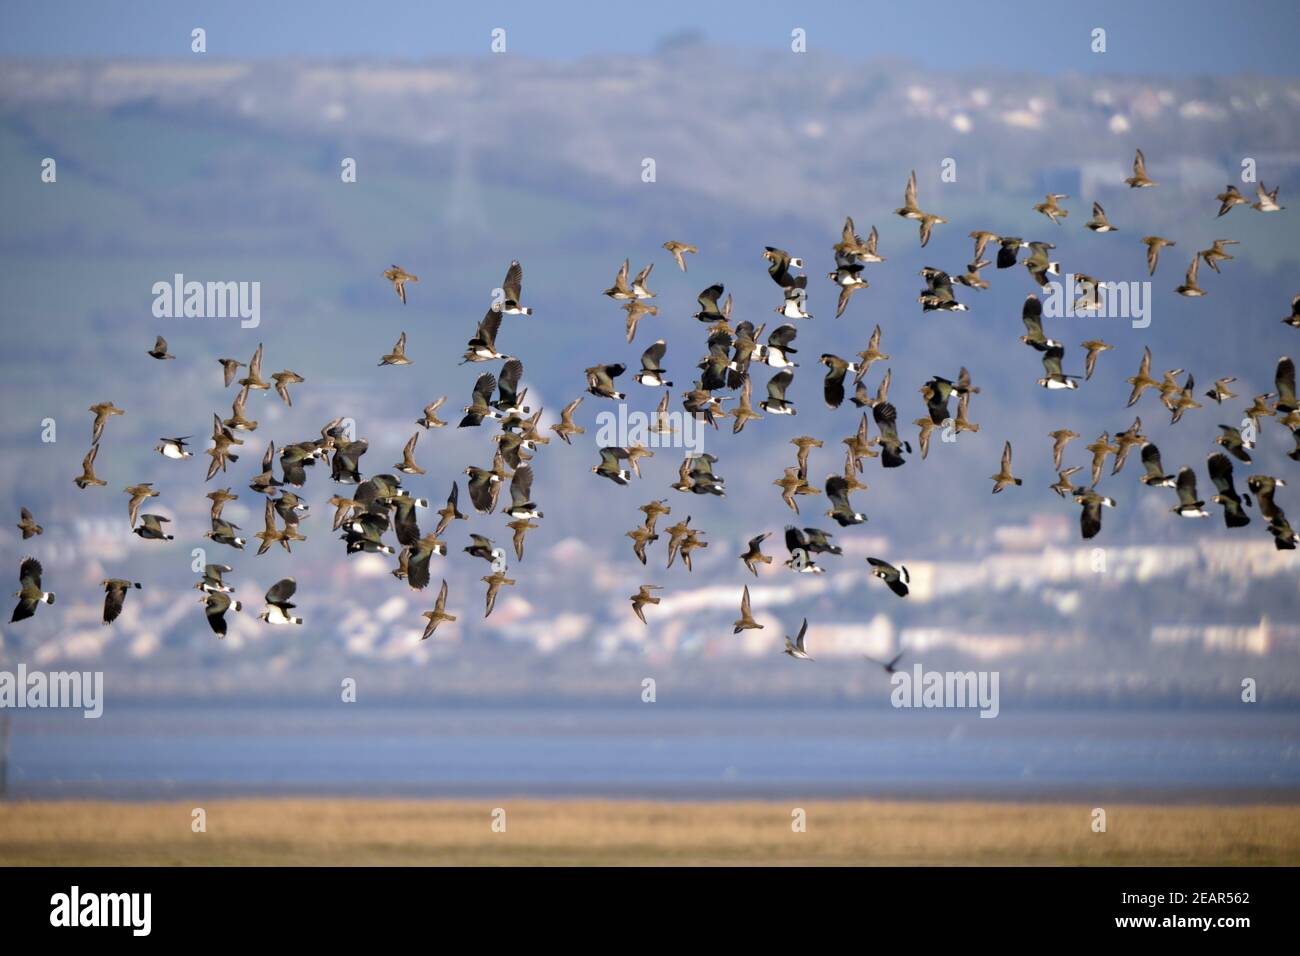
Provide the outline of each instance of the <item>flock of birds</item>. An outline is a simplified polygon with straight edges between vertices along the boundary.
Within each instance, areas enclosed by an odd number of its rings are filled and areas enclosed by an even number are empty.
[[[431,559],[449,554],[444,532],[469,517],[459,509],[459,483],[454,481],[432,531],[422,533],[419,514],[432,506],[403,487],[398,473],[362,474],[369,443],[350,434],[340,417],[306,440],[267,447],[249,489],[264,496],[264,529],[256,533],[259,554],[305,540],[299,525],[311,512],[301,496],[310,469],[326,469],[340,490],[328,499],[347,553],[396,555],[394,575],[418,591],[431,584]],[[497,348],[504,319],[533,315],[523,301],[523,269],[515,260],[464,352],[462,363],[501,362],[499,370],[479,374],[457,427],[496,426],[491,466],[464,468],[470,506],[481,515],[496,513],[502,489],[509,485],[509,503],[504,509],[516,559],[523,561],[525,536],[544,515],[532,498],[534,453],[550,441],[520,387],[524,363]],[[733,434],[768,415],[796,415],[789,391],[795,375],[797,325],[785,321],[769,333],[747,320],[731,324],[732,300],[720,283],[701,291],[693,317],[707,327],[706,351],[692,385],[679,397],[684,411],[714,428],[729,417]],[[888,398],[891,370],[871,390],[864,381],[873,365],[888,360],[877,324],[865,348],[850,359],[823,353],[823,398],[830,409],[842,406],[852,374],[851,403],[862,411],[856,430],[844,440],[844,468],[813,487],[808,459],[825,441],[805,434],[792,440],[796,460],[774,481],[786,506],[800,516],[799,497],[824,495],[831,506],[824,514],[845,528],[868,520],[850,501],[869,458],[890,469],[905,465],[913,447],[898,434],[898,411]],[[1248,495],[1236,491],[1231,457],[1248,465],[1262,419],[1275,417],[1297,440],[1290,458],[1300,462],[1300,420],[1293,361],[1285,356],[1277,362],[1274,392],[1258,395],[1244,412],[1249,428],[1223,425],[1205,465],[1228,528],[1248,526],[1251,495],[1278,549],[1296,549],[1297,538],[1274,494],[1285,481],[1262,473],[1247,478]],[[1145,487],[1174,489],[1178,502],[1170,510],[1183,518],[1208,517],[1191,466],[1169,475],[1138,419],[1115,437],[1105,431],[1086,447],[1091,457],[1088,485],[1071,483],[1083,465],[1062,468],[1064,449],[1080,435],[1063,427],[1048,434],[1058,479],[1050,489],[1081,506],[1081,537],[1091,539],[1101,530],[1102,509],[1117,502],[1098,490],[1109,458],[1115,476],[1138,448]],[[997,245],[996,269],[1012,269],[1027,248],[1023,264],[1040,289],[1061,273],[1049,243],[975,230],[973,259],[960,276],[927,266],[918,300],[923,311],[966,311],[954,288],[987,289],[985,251]],[[238,384],[230,417],[213,414],[207,481],[225,473],[257,423],[245,416],[250,395],[271,390],[292,407],[289,387],[305,379],[287,368],[264,379],[261,344],[248,362],[219,357],[225,388]],[[926,459],[934,428],[978,432],[969,409],[979,390],[964,367],[954,379],[934,376],[921,387],[926,413],[917,419],[919,455]],[[1073,389],[1092,377],[1098,357],[1113,347],[1100,339],[1086,341],[1083,376],[1064,372],[1065,346],[1044,330],[1042,302],[1032,291],[1024,301],[1022,343],[1040,353],[1045,389]],[[839,289],[836,317],[843,315],[856,291],[867,288],[866,267],[884,262],[875,227],[864,241],[847,218],[828,277]],[[1153,389],[1174,423],[1201,406],[1192,375],[1176,368],[1154,377],[1149,347],[1131,383],[1130,408]],[[782,303],[773,310],[792,322],[809,321],[803,261],[774,246],[763,252]],[[622,305],[630,345],[643,318],[659,313],[649,283],[653,262],[632,277],[626,259],[604,295]],[[662,392],[650,430],[660,434],[674,431],[664,338],[644,349],[633,382]],[[843,554],[825,529],[790,525],[785,528],[786,566],[796,573],[819,573],[818,556]],[[224,579],[232,567],[210,562],[197,584],[211,630],[224,637],[227,613],[243,608]],[[685,494],[723,496],[726,489],[718,455],[687,454],[670,488]],[[591,473],[621,487],[641,478],[640,461],[655,451],[637,444],[601,447]],[[513,586],[502,547],[474,532],[464,553],[488,563],[484,617],[491,614],[502,587]],[[160,493],[145,481],[126,488],[130,529],[143,540],[169,541],[168,518],[140,510]],[[30,556],[22,562],[13,622],[29,617],[56,596],[43,589],[41,564]],[[239,497],[228,487],[210,491],[210,541],[240,552],[249,544],[240,528],[221,516],[226,503]],[[106,401],[93,405],[92,444],[75,483],[82,489],[106,485],[93,471],[106,424],[125,411]],[[626,534],[640,563],[647,564],[647,548],[661,539],[657,519],[672,513],[666,497],[641,505],[644,521]],[[260,619],[269,624],[304,624],[294,612],[295,580],[286,577],[268,589]],[[667,568],[679,556],[689,572],[692,552],[709,546],[689,517],[667,528]],[[600,400],[624,401],[617,383],[628,367],[621,361],[585,369],[586,392]],[[1193,255],[1178,295],[1203,296],[1197,277],[1201,261],[1217,273],[1233,240],[1219,240]],[[914,171],[896,215],[918,222],[922,248],[945,219],[920,208]],[[1253,205],[1231,184],[1218,196],[1220,217],[1243,204],[1265,214],[1283,209],[1261,182]],[[870,573],[901,598],[909,594],[908,570],[869,556]],[[138,581],[105,579],[103,623],[112,623]],[[1106,285],[1076,273],[1077,313],[1101,308]],[[578,396],[549,429],[567,445],[585,430],[574,418],[585,396]],[[1012,471],[1012,445],[1006,441],[993,480],[993,494],[1023,484]],[[161,438],[155,451],[174,462],[194,457],[189,436]],[[755,535],[739,558],[752,574],[774,559],[762,551],[767,532]],[[447,612],[448,588],[444,578],[423,634],[426,639],[454,615]],[[647,582],[630,599],[632,610],[644,624],[662,586]],[[424,474],[415,457],[421,430],[415,431],[391,471],[406,475]],[[1062,194],[1051,194],[1033,208],[1058,226],[1069,216]],[[426,406],[414,424],[425,431],[442,428],[444,396]],[[395,265],[384,273],[403,305],[415,276]],[[744,587],[734,633],[764,627],[752,617],[748,586]],[[1177,243],[1158,236],[1146,236],[1148,273],[1155,275],[1161,250]],[[1098,235],[1119,232],[1097,202],[1085,227]],[[663,245],[684,273],[695,246],[672,240]],[[783,652],[807,661],[807,618]],[[410,365],[404,332],[379,366]],[[765,367],[775,370],[757,407],[752,403],[753,374]],[[1154,188],[1139,149],[1128,186]],[[1225,376],[1203,395],[1219,405],[1235,396]],[[19,527],[25,540],[43,531],[25,507]],[[161,336],[147,353],[157,361],[175,359]],[[1300,330],[1300,295],[1283,323]],[[891,672],[898,658],[877,664]]]

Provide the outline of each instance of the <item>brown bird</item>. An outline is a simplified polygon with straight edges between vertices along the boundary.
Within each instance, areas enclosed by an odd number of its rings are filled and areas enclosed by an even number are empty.
[[[662,586],[654,584],[644,584],[639,587],[637,594],[630,596],[633,611],[643,624],[648,624],[643,610],[646,605],[658,605],[662,599],[651,594],[651,590],[662,590]]]
[[[856,355],[859,359],[857,372],[855,376],[855,383],[860,382],[866,374],[871,364],[877,361],[890,359],[890,355],[880,352],[879,347],[881,335],[881,326],[876,325],[865,349]]]
[[[155,344],[152,349],[146,351],[150,356],[158,360],[174,360],[176,356],[168,353],[168,346],[165,338],[157,335]]]
[[[782,488],[781,498],[791,509],[798,516],[799,509],[794,497],[808,482],[798,474],[798,469],[794,466],[790,466],[785,469],[782,477],[772,482]]]
[[[262,542],[257,553],[259,556],[265,554],[277,541],[288,550],[285,533],[278,529],[273,501],[269,498],[265,502],[264,517],[264,529],[254,535]]]
[[[937,426],[929,416],[925,416],[914,420],[913,424],[917,425],[919,429],[918,442],[921,454],[923,460],[928,457],[928,451],[933,431]]]
[[[758,577],[757,564],[772,564],[773,557],[762,554],[761,547],[762,543],[770,536],[771,532],[766,532],[749,539],[747,550],[740,555],[740,559],[754,576]]]
[[[743,590],[740,608],[740,616],[734,623],[733,634],[739,634],[742,630],[755,629],[762,629],[763,625],[757,623],[753,618],[751,612],[749,591],[747,584]]]
[[[1200,254],[1194,256],[1186,273],[1184,283],[1174,289],[1178,294],[1188,297],[1199,297],[1207,294],[1197,285],[1197,277],[1199,268]]]
[[[496,572],[480,579],[488,585],[485,597],[485,619],[492,614],[499,590],[503,585],[510,586],[516,585],[517,581],[507,578],[502,572]]]
[[[584,399],[584,395],[579,397],[567,405],[561,412],[561,423],[550,425],[551,430],[561,437],[566,444],[571,444],[570,435],[585,434],[585,428],[575,424],[573,420],[573,414]],[[665,402],[668,397],[665,393]]]
[[[243,385],[232,403],[232,411],[230,417],[222,421],[223,425],[230,429],[246,431],[255,431],[259,422],[247,419],[244,413],[246,409],[246,404],[249,394],[249,385]]]
[[[634,553],[644,566],[647,560],[645,551],[646,545],[660,538],[651,528],[641,524],[624,535],[632,539]]]
[[[1149,345],[1144,350],[1144,355],[1138,373],[1134,376],[1127,379],[1127,383],[1133,386],[1127,405],[1129,407],[1133,406],[1139,399],[1142,393],[1149,388],[1159,388],[1161,384],[1150,376],[1152,354]]]
[[[248,373],[246,377],[239,380],[239,384],[255,390],[268,390],[271,386],[261,378],[261,372],[263,353],[263,344],[260,342],[248,365]]]
[[[425,474],[426,470],[415,463],[414,452],[420,433],[416,431],[403,447],[403,460],[392,467],[406,474]]]
[[[642,458],[654,457],[654,452],[639,443],[633,443],[626,448],[627,460],[635,475],[639,478],[641,477],[638,461]]]
[[[1202,408],[1202,404],[1196,401],[1194,395],[1194,389],[1195,385],[1193,376],[1188,373],[1185,383],[1175,398],[1173,396],[1166,406],[1172,411],[1171,424],[1177,424],[1187,410]]]
[[[292,401],[288,391],[288,385],[301,383],[306,380],[296,373],[289,370],[284,370],[271,375],[275,385],[275,390],[277,394],[288,406],[292,406]]]
[[[131,496],[128,506],[130,527],[134,528],[137,522],[140,508],[144,501],[150,498],[159,496],[160,492],[153,490],[152,483],[147,482],[128,487],[123,491]]]
[[[1090,486],[1095,487],[1101,478],[1107,455],[1117,455],[1120,447],[1111,443],[1109,433],[1104,431],[1092,444],[1086,446],[1086,450],[1092,453],[1091,476]]]
[[[1227,184],[1224,192],[1219,194],[1215,197],[1220,203],[1220,207],[1217,215],[1221,217],[1227,213],[1236,205],[1249,205],[1249,200],[1243,196],[1233,184]]]
[[[980,429],[979,424],[971,422],[968,416],[969,404],[972,391],[964,391],[959,395],[957,413],[953,420],[953,425],[956,434],[966,431],[977,433]]]
[[[1133,165],[1133,176],[1125,179],[1125,183],[1132,188],[1145,188],[1157,186],[1159,184],[1149,179],[1146,172],[1145,159],[1142,150],[1138,149],[1135,154]]]
[[[219,358],[217,360],[222,367],[223,371],[223,378],[224,382],[223,387],[229,387],[234,380],[238,373],[239,368],[245,367],[245,363],[229,358]]]
[[[393,285],[395,292],[404,305],[407,301],[405,283],[419,281],[418,277],[405,272],[402,268],[393,264],[390,269],[386,270],[383,274]]]
[[[671,514],[671,507],[666,504],[666,498],[649,502],[638,509],[644,514],[644,525],[650,532],[655,533],[658,516]]]
[[[94,462],[99,449],[99,444],[94,444],[84,458],[82,465],[82,475],[74,479],[74,483],[83,490],[88,486],[101,486],[106,485],[106,481],[99,479],[94,472]]]
[[[434,608],[430,611],[422,612],[422,616],[428,619],[428,623],[425,628],[422,636],[422,640],[429,638],[443,621],[457,621],[457,616],[447,614],[445,608],[448,595],[448,584],[443,578]]]
[[[797,447],[797,454],[798,474],[802,477],[806,477],[808,473],[808,464],[811,448],[820,448],[824,447],[824,442],[811,436],[804,435],[790,440],[790,443]]]
[[[1209,249],[1199,251],[1198,255],[1203,259],[1208,266],[1216,272],[1221,272],[1217,262],[1231,260],[1236,258],[1225,251],[1225,245],[1240,244],[1238,240],[1222,239],[1214,239]]]
[[[1071,497],[1080,486],[1076,486],[1071,483],[1070,478],[1072,475],[1082,470],[1082,466],[1076,465],[1064,470],[1058,471],[1058,481],[1049,487],[1063,498]]]
[[[694,549],[708,548],[708,543],[701,540],[699,536],[704,533],[690,528],[682,539],[679,548],[682,559],[688,571],[693,571],[691,555]]]
[[[1008,486],[1013,484],[1019,486],[1023,484],[1022,479],[1015,477],[1011,471],[1012,451],[1010,442],[1006,440],[1001,457],[999,472],[990,477],[994,482],[993,494],[998,493]]]
[[[682,542],[693,530],[688,526],[692,518],[688,515],[685,520],[668,528],[665,532],[669,535],[668,550],[668,559],[666,567],[671,568],[673,562],[679,551]]]
[[[626,302],[623,307],[627,317],[625,325],[626,339],[629,344],[633,341],[640,319],[647,315],[658,315],[658,306],[647,305],[641,299],[633,299]]]
[[[1147,246],[1147,262],[1149,270],[1149,275],[1155,275],[1162,247],[1176,247],[1176,242],[1157,236],[1147,236],[1140,241]]]
[[[671,253],[682,272],[687,272],[687,265],[684,258],[684,254],[693,254],[698,253],[697,247],[688,244],[675,241],[668,241],[663,244],[663,248]]]
[[[1086,349],[1087,353],[1085,363],[1085,380],[1089,380],[1094,372],[1097,360],[1100,354],[1105,351],[1112,350],[1114,347],[1099,339],[1097,340],[1089,340],[1082,343],[1082,347]]]
[[[1049,437],[1053,438],[1053,468],[1060,472],[1063,453],[1066,445],[1074,439],[1080,437],[1078,433],[1062,428],[1049,433]]]
[[[1142,423],[1139,416],[1128,429],[1116,435],[1114,439],[1117,449],[1111,475],[1118,474],[1123,467],[1131,448],[1147,444],[1147,438],[1141,434]]]
[[[1276,414],[1267,401],[1274,396],[1272,392],[1260,394],[1254,397],[1251,405],[1243,412],[1244,416],[1250,419],[1258,432],[1261,419],[1267,417],[1275,417]]]
[[[112,401],[91,405],[88,410],[95,415],[92,430],[92,444],[97,444],[102,434],[105,423],[109,417],[125,414],[124,410],[115,407]]]
[[[745,375],[738,404],[730,413],[733,418],[733,434],[737,434],[742,431],[746,423],[751,420],[761,420],[764,416],[755,411],[752,405],[752,377]],[[664,400],[668,400],[666,394]]]
[[[1037,204],[1033,207],[1035,211],[1044,215],[1055,223],[1059,225],[1061,219],[1068,217],[1069,212],[1058,205],[1058,200],[1070,198],[1065,194],[1047,194],[1044,202]]]
[[[1277,198],[1280,187],[1276,187],[1270,192],[1266,191],[1265,185],[1261,181],[1256,188],[1257,202],[1252,204],[1252,208],[1261,212],[1274,212],[1281,211],[1286,208],[1278,205]]]
[[[528,530],[535,530],[540,526],[526,518],[521,518],[507,523],[507,527],[513,531],[512,542],[518,560],[523,561],[525,536]]]
[[[402,366],[412,364],[412,360],[407,357],[405,353],[407,338],[406,333],[402,332],[393,347],[393,351],[383,356],[380,363],[378,363],[380,367],[389,365]]]
[[[441,406],[445,403],[447,396],[444,395],[424,408],[421,418],[417,419],[415,423],[420,426],[426,429],[444,427],[447,423],[439,418],[436,413]]]
[[[440,519],[439,523],[434,532],[435,536],[440,535],[449,525],[452,520],[468,520],[468,516],[460,511],[458,507],[458,483],[454,481],[444,507],[436,512]]]
[[[35,535],[39,535],[43,533],[44,528],[35,522],[31,513],[26,507],[20,508],[20,521],[17,526],[22,534],[22,538],[25,540]]]
[[[210,513],[212,521],[220,521],[226,502],[238,499],[238,495],[232,494],[230,488],[224,489],[216,489],[205,496],[210,499],[212,503]]]

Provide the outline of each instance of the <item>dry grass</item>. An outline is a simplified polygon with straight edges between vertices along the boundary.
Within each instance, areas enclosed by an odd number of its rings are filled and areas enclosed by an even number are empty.
[[[1300,806],[1173,807],[1108,806],[1108,833],[1092,833],[1090,808],[1070,805],[853,801],[806,803],[807,832],[791,832],[791,805],[759,802],[683,803],[521,799],[505,802],[507,832],[491,832],[493,804],[473,801],[423,801],[282,799],[221,801],[207,804],[207,833],[192,834],[190,803],[37,802],[0,804],[0,865],[696,865],[700,864],[1009,865],[1060,864],[1117,865],[1295,865],[1300,863]]]

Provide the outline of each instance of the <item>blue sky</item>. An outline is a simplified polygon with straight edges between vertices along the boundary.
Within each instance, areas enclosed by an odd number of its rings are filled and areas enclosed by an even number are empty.
[[[649,3],[645,4],[503,2],[464,4],[437,2],[355,2],[351,0],[230,0],[220,3],[177,3],[172,0],[69,0],[5,0],[0,11],[0,56],[141,57],[189,56],[189,30],[200,25],[208,31],[209,55],[234,58],[323,57],[415,58],[485,53],[493,27],[506,27],[511,52],[550,59],[652,51],[661,38],[692,30],[718,46],[748,50],[788,48],[791,28],[805,28],[810,49],[858,59],[899,56],[932,68],[989,67],[1042,73],[1097,72],[1173,74],[1257,72],[1278,75],[1295,74],[1294,41],[1300,21],[1300,4],[1289,0],[1252,0],[1222,4],[1201,0],[1136,3],[1123,1],[1006,3],[776,2]],[[1107,53],[1092,54],[1089,34],[1097,26],[1107,30]]]

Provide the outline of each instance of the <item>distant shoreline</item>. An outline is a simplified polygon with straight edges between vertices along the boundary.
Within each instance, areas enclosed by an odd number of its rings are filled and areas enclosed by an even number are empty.
[[[1210,807],[1009,803],[858,801],[671,803],[642,801],[501,799],[482,801],[312,800],[248,800],[135,804],[76,801],[0,803],[0,865],[1058,865],[1267,866],[1300,864],[1300,806]],[[1099,810],[1104,810],[1105,833],[1096,831]],[[200,809],[203,832],[194,832]]]

